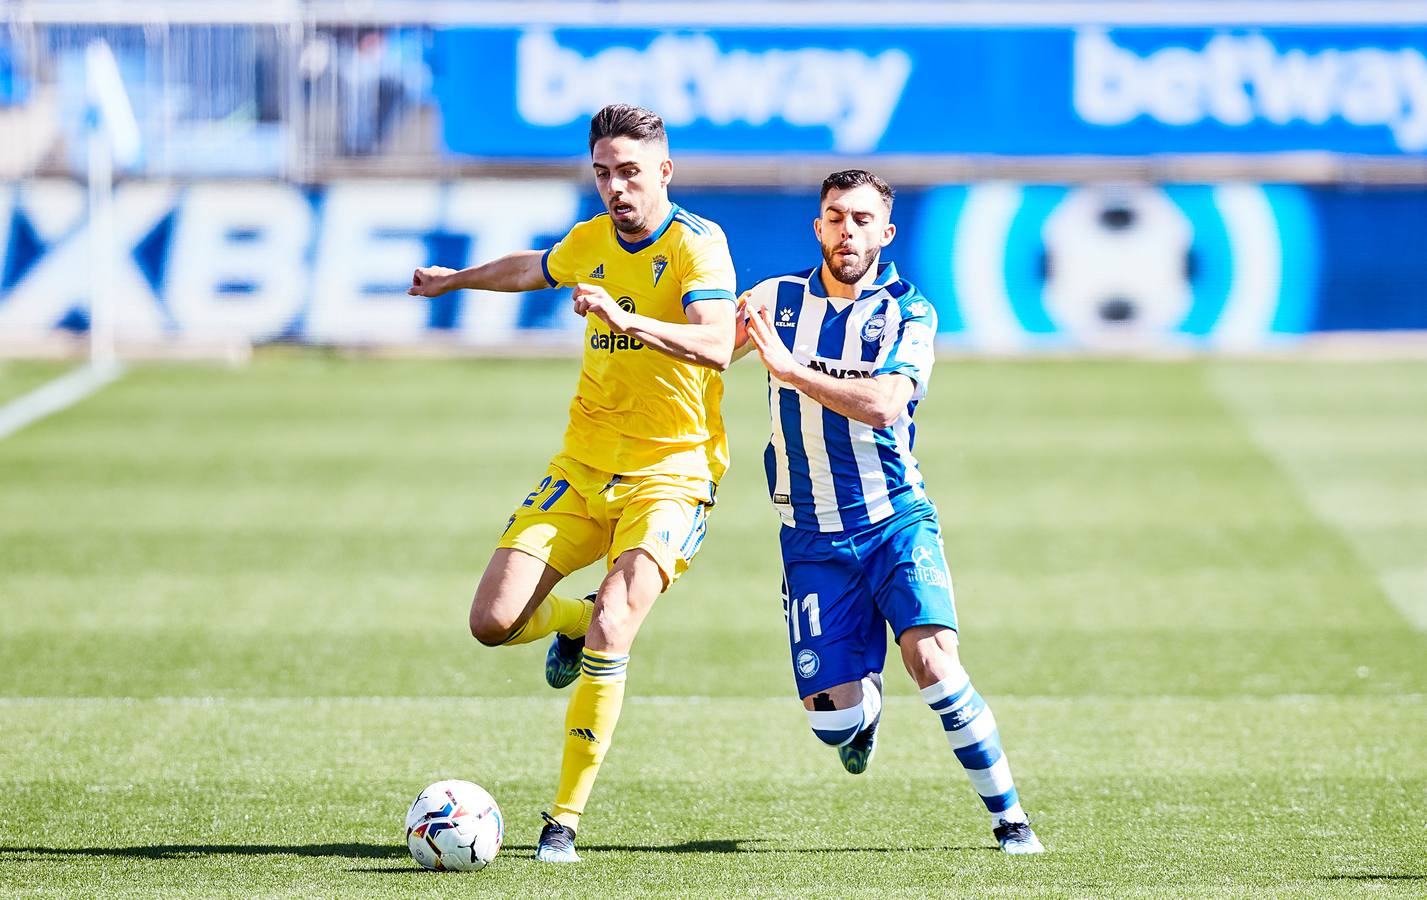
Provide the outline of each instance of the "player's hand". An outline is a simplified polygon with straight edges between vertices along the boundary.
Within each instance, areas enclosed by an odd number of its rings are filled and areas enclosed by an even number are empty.
[[[451,290],[450,276],[456,274],[456,270],[438,266],[417,268],[413,275],[412,284],[407,293],[412,296],[437,297]]]
[[[581,316],[594,315],[608,325],[612,332],[622,334],[627,331],[630,314],[620,306],[603,287],[578,282],[572,294],[574,311]]]
[[[785,381],[788,375],[799,368],[791,353],[777,334],[768,308],[764,306],[747,309],[746,325],[748,336],[752,341],[764,365],[773,376]]]
[[[737,300],[735,314],[735,327],[734,350],[744,347],[749,338],[747,318],[750,314],[749,303],[751,296],[751,290],[739,296]]]

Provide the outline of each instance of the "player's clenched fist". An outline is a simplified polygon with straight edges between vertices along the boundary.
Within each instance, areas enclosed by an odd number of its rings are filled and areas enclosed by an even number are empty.
[[[572,294],[574,311],[581,316],[592,314],[606,323],[615,333],[625,333],[628,315],[603,287],[578,282]]]
[[[417,268],[413,275],[412,284],[407,293],[413,296],[437,297],[451,290],[450,276],[455,274],[455,270],[439,266]]]

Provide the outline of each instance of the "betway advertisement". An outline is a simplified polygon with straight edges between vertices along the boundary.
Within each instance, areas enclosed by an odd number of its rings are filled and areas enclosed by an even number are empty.
[[[633,102],[662,114],[678,152],[742,155],[912,153],[1080,154],[1243,153],[1313,150],[1386,156],[1427,154],[1427,28],[1006,28],[738,29],[674,30],[541,27],[526,29],[446,29],[435,31],[431,58],[445,149],[454,154],[488,157],[573,157],[584,152],[589,115],[608,102]]]
[[[896,200],[897,237],[884,255],[936,305],[941,345],[974,351],[1109,349],[1252,349],[1289,343],[1315,330],[1427,329],[1427,189],[1370,190],[1282,185],[1060,186],[991,183],[904,190]],[[122,183],[117,191],[109,291],[117,306],[121,341],[235,340],[349,345],[438,343],[477,347],[580,347],[584,322],[571,311],[568,289],[520,294],[460,292],[430,301],[405,295],[412,269],[432,263],[460,268],[516,250],[549,248],[576,222],[601,212],[591,187],[570,181],[360,181],[303,188],[280,183]],[[0,341],[8,345],[88,329],[90,240],[82,185],[58,180],[0,184]],[[818,207],[815,186],[784,190],[703,190],[674,193],[679,204],[723,225],[742,291],[765,277],[815,267],[822,259],[810,225]]]

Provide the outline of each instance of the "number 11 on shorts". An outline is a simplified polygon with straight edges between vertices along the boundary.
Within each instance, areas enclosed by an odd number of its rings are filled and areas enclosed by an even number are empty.
[[[808,632],[810,637],[817,637],[821,635],[821,631],[818,593],[814,592],[807,595],[800,601],[796,601],[791,604],[789,611],[789,617],[792,639],[795,644],[801,641],[801,613],[806,615],[808,623]]]

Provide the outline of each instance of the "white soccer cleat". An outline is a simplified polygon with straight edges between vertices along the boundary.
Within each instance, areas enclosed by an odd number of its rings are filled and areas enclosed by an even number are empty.
[[[993,832],[1003,852],[1012,855],[1030,855],[1044,853],[1045,849],[1027,822],[1008,822],[1003,819]]]
[[[540,835],[534,857],[537,861],[556,863],[572,863],[582,861],[575,849],[575,830],[563,825],[543,811],[542,816],[546,823]]]

